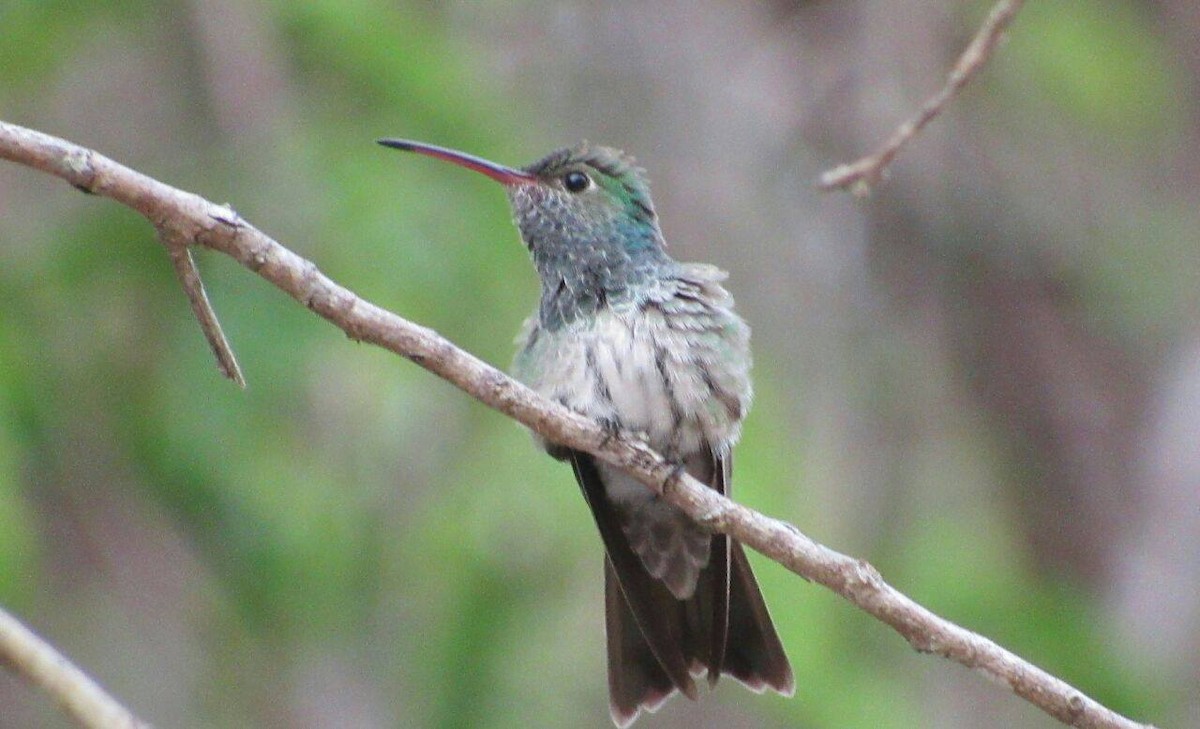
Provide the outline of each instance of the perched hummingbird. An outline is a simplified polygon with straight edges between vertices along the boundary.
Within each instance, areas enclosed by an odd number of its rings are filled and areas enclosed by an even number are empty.
[[[727,273],[706,264],[680,264],[668,255],[644,173],[624,152],[585,143],[557,151],[519,170],[456,151],[414,141],[382,139],[379,144],[440,159],[480,172],[505,186],[522,237],[541,279],[541,300],[519,336],[513,375],[539,393],[614,430],[635,434],[697,479],[726,496],[731,492],[732,449],[751,401],[749,327],[733,311],[733,300],[721,284]],[[585,452],[542,441],[550,456],[570,462],[604,542],[607,650],[611,717],[619,727],[628,726],[644,708],[652,712],[677,691],[696,700],[695,677],[705,674],[710,685],[727,673],[758,693],[768,688],[789,696],[795,689],[791,669],[743,550],[725,534],[709,534],[640,482]]]

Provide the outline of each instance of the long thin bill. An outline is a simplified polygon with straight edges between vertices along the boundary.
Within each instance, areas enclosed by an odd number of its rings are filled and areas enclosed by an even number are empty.
[[[537,182],[536,176],[522,170],[498,164],[482,158],[462,152],[434,145],[408,140],[385,138],[377,140],[379,144],[390,148],[417,153],[446,161],[479,172],[504,185],[513,185],[532,184]]]

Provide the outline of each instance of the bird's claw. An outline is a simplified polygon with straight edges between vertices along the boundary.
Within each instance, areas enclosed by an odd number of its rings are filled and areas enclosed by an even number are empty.
[[[601,448],[607,447],[613,441],[618,439],[621,435],[621,429],[620,425],[616,420],[608,418],[601,418],[598,422],[602,429],[603,435],[600,445]]]
[[[675,487],[687,473],[684,464],[680,461],[669,461],[668,463],[671,467],[670,471],[664,479],[662,483],[662,491],[664,494]]]

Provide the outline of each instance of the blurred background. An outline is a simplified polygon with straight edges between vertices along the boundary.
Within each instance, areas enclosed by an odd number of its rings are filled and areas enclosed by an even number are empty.
[[[1165,727],[1200,726],[1200,8],[1193,0],[1029,3],[983,75],[901,157],[869,200],[814,189],[822,170],[872,151],[937,88],[991,5],[920,2],[335,2],[2,0],[0,13],[0,117],[90,146],[136,169],[235,209],[343,284],[503,367],[539,289],[498,187],[478,174],[374,146],[378,136],[419,138],[519,165],[583,138],[627,149],[650,171],[659,215],[676,258],[719,264],[755,333],[757,399],[737,455],[736,497],[838,549],[873,562],[895,586],[938,613],[992,638],[1124,714]],[[198,251],[205,282],[250,384],[244,392],[222,379],[150,227],[131,211],[24,168],[0,163],[0,602],[68,654],[143,717],[162,727],[607,727],[600,541],[568,469],[537,452],[522,429],[401,358],[357,344],[227,258]],[[756,696],[727,681],[696,705],[678,698],[638,727],[1056,727],[1055,721],[960,665],[916,654],[888,627],[755,555],[757,571],[796,670],[797,697]],[[0,727],[68,726],[44,695],[0,672]]]

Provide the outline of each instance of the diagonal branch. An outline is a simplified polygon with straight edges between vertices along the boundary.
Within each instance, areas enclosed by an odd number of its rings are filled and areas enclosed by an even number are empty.
[[[1075,727],[1133,729],[1144,726],[1117,714],[1071,686],[985,638],[931,613],[886,583],[872,565],[816,543],[789,524],[768,517],[729,500],[679,470],[641,442],[608,433],[602,426],[542,397],[437,334],[362,299],[322,274],[317,267],[240,219],[233,210],[162,183],[89,150],[38,132],[0,122],[0,157],[56,175],[77,187],[111,198],[138,211],[152,221],[168,220],[190,243],[226,253],[356,339],[372,343],[407,358],[552,441],[586,451],[625,470],[707,528],[726,533],[805,578],[825,586],[896,630],[918,651],[938,654],[983,673],[1062,722]]]
[[[993,8],[982,26],[958,60],[941,90],[928,99],[914,118],[903,123],[877,152],[852,163],[841,165],[824,173],[819,180],[818,187],[823,190],[850,189],[856,196],[863,197],[881,180],[891,162],[901,149],[919,133],[928,123],[938,116],[949,103],[985,64],[1002,38],[1004,32],[1022,6],[1025,0],[1001,0]]]
[[[168,249],[176,275],[217,361],[218,367],[223,376],[233,381],[244,389],[246,384],[243,374],[208,298],[190,249],[186,242],[180,244],[171,240],[170,234],[164,233],[160,235]]]
[[[141,721],[108,694],[88,676],[10,614],[0,608],[0,663],[9,665],[54,698],[77,723],[90,729],[149,729],[150,725]]]

